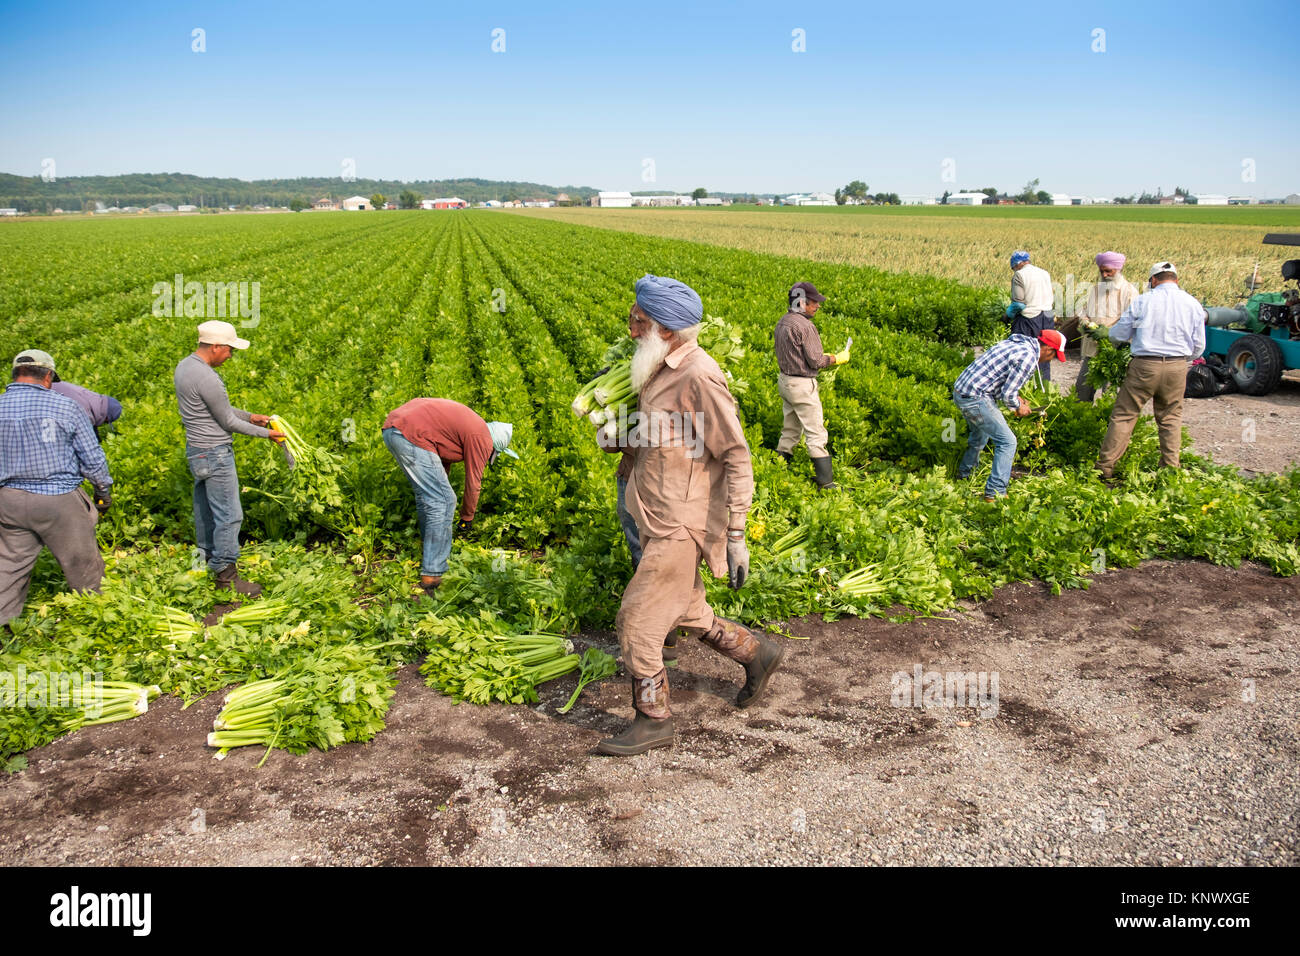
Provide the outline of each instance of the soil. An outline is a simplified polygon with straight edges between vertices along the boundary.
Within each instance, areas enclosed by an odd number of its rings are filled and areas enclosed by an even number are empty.
[[[28,769],[0,780],[0,865],[198,865],[1031,863],[1297,864],[1297,711],[1300,707],[1300,579],[1278,579],[1256,566],[1228,569],[1196,562],[1155,562],[1098,576],[1091,588],[1053,596],[1044,585],[1019,584],[945,617],[918,621],[801,619],[792,623],[787,658],[762,704],[744,712],[733,706],[742,671],[696,642],[683,642],[681,665],[670,673],[677,745],[630,759],[596,756],[594,743],[624,727],[631,716],[629,685],[619,677],[589,688],[569,715],[555,714],[574,688],[573,676],[547,685],[537,707],[455,705],[422,684],[414,666],[404,668],[385,730],[372,743],[297,756],[246,748],[217,761],[204,741],[221,703],[217,696],[183,710],[176,699],[162,699],[134,721],[86,729],[30,753]],[[996,708],[918,706],[891,693],[892,675],[934,671],[997,676]],[[613,635],[597,632],[586,641],[612,650]]]

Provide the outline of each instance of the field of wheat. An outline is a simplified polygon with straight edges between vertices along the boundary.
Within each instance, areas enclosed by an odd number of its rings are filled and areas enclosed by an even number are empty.
[[[941,277],[980,287],[1010,289],[1009,253],[1023,248],[1065,288],[1097,278],[1092,256],[1111,248],[1128,256],[1127,276],[1134,282],[1143,282],[1151,263],[1168,258],[1178,266],[1183,287],[1212,306],[1237,303],[1257,265],[1263,289],[1279,288],[1281,263],[1297,254],[1294,248],[1261,244],[1265,232],[1300,231],[1300,210],[1287,207],[1249,207],[1240,211],[1243,224],[1232,224],[1238,209],[1139,210],[1116,206],[1113,219],[1100,218],[1102,207],[1065,208],[1048,218],[1034,206],[1010,216],[1003,208],[937,211],[934,207],[846,210],[638,209],[605,209],[574,207],[530,210],[521,213],[598,227],[745,249],[751,251]]]

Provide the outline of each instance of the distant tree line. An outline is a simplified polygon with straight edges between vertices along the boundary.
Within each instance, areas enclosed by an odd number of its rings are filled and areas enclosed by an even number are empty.
[[[472,179],[436,180],[405,182],[366,179],[344,180],[338,177],[308,177],[252,181],[169,173],[57,178],[49,182],[38,176],[26,177],[0,173],[0,207],[11,207],[27,212],[51,212],[55,207],[67,210],[93,209],[96,201],[108,206],[146,206],[158,203],[189,204],[212,207],[263,205],[281,207],[298,202],[306,206],[325,195],[338,199],[354,196],[398,195],[407,190],[425,196],[457,196],[471,202],[501,199],[509,194],[522,199],[555,199],[561,192],[580,202],[597,193],[595,188],[570,186],[556,187],[537,183]]]

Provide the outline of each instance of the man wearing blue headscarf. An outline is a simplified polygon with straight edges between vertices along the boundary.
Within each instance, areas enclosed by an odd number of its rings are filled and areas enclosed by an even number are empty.
[[[742,709],[758,702],[784,654],[784,647],[732,621],[717,617],[707,603],[700,562],[717,576],[727,571],[731,588],[740,588],[750,569],[744,530],[754,491],[749,446],[720,366],[696,342],[704,310],[697,292],[677,280],[647,275],[636,283],[637,350],[631,365],[632,383],[639,393],[636,429],[620,436],[617,450],[632,449],[633,464],[626,491],[626,505],[638,528],[643,555],[624,594],[616,624],[625,668],[632,680],[634,722],[624,733],[598,743],[599,753],[630,755],[673,744],[674,734],[664,656],[664,635],[679,627],[745,668],[747,680],[736,701]]]
[[[1010,267],[1013,273],[1011,287],[1011,303],[1006,311],[1006,318],[1011,324],[1010,335],[1019,334],[1035,340],[1040,332],[1055,329],[1054,292],[1050,275],[1047,271],[1031,263],[1029,251],[1017,250],[1010,257]],[[1038,365],[1044,381],[1051,381],[1050,361]]]

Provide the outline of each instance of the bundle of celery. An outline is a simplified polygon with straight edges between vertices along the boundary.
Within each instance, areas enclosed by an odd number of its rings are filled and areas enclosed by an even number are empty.
[[[772,543],[771,548],[774,557],[780,560],[789,559],[806,554],[806,546],[809,535],[808,527],[804,525],[795,527]]]
[[[157,685],[144,685],[119,681],[95,681],[76,685],[70,694],[73,713],[62,721],[62,732],[70,732],[82,727],[121,721],[133,718],[147,713],[149,702],[161,695],[161,688]]]
[[[573,651],[572,643],[560,635],[545,633],[511,633],[489,618],[430,618],[417,625],[416,632],[430,638],[428,655],[420,670],[429,686],[435,687],[455,700],[483,704],[495,701],[506,703],[535,703],[538,699],[535,686],[580,669],[580,658]]]
[[[286,495],[280,496],[261,491],[267,497],[280,503],[293,516],[302,512],[324,528],[338,531],[345,521],[341,516],[345,503],[339,481],[342,470],[342,460],[338,455],[310,444],[281,416],[272,416],[267,426],[286,435],[283,443],[292,455],[294,463],[289,472],[289,488]]]
[[[887,582],[881,577],[879,565],[870,565],[844,575],[837,583],[836,588],[855,603],[866,600],[869,604],[872,599],[885,595],[889,589]]]
[[[636,409],[638,392],[631,384],[631,356],[635,349],[634,341],[626,337],[606,351],[604,361],[610,367],[581,388],[570,407],[576,416],[586,416],[597,428],[618,420],[621,408],[630,413]],[[722,366],[739,362],[745,355],[740,331],[720,318],[709,316],[701,324],[697,344],[707,352]],[[727,372],[732,392],[738,394],[745,390],[745,383],[734,379]]]
[[[231,748],[250,745],[267,746],[267,757],[273,747],[304,754],[311,745],[323,750],[345,743],[367,741],[384,728],[384,716],[394,691],[391,665],[383,662],[374,647],[347,644],[325,646],[269,678],[253,682],[229,693],[207,740],[209,746],[220,748],[223,754]]]

